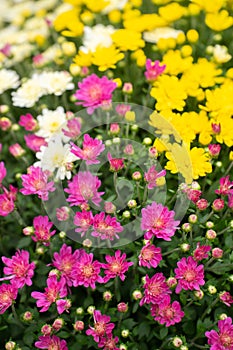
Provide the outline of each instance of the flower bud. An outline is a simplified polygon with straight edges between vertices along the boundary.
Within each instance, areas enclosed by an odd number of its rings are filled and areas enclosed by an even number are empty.
[[[82,331],[84,328],[84,322],[79,320],[78,321],[77,320],[73,326],[74,330],[78,331]]]
[[[128,219],[132,216],[131,215],[130,211],[127,210],[123,212],[122,215],[123,218]]]
[[[8,341],[5,345],[5,349],[8,350],[14,350],[16,346],[16,343],[12,341]]]
[[[208,288],[208,292],[211,294],[216,294],[217,292],[217,290],[215,286],[211,285],[209,285]]]
[[[87,312],[92,315],[95,309],[95,306],[92,305],[87,308]]]
[[[148,151],[149,153],[149,157],[151,158],[155,158],[155,160],[158,156],[158,151],[156,147],[155,146],[151,146]]]
[[[91,248],[92,246],[92,241],[89,239],[85,239],[82,243],[84,247]]]
[[[116,206],[111,202],[105,202],[104,205],[104,209],[107,214],[111,214],[115,213],[116,209]]]
[[[121,143],[121,139],[118,137],[116,137],[112,139],[112,143],[117,145]]]
[[[109,130],[111,135],[118,135],[120,132],[120,128],[119,124],[115,123],[112,123],[110,126],[110,130]]]
[[[0,118],[0,129],[3,131],[7,131],[9,128],[10,130],[10,128],[12,124],[9,118],[5,117],[1,117],[3,118]]]
[[[122,337],[127,338],[129,335],[129,330],[128,329],[124,329],[124,331],[123,329],[121,333]]]
[[[189,251],[190,247],[191,246],[187,243],[184,243],[180,245],[181,250],[184,252],[185,252]]]
[[[59,208],[56,208],[56,216],[59,222],[60,221],[64,221],[68,220],[70,211],[70,208],[66,206],[63,206]]]
[[[211,221],[207,221],[205,225],[208,229],[210,229],[214,227],[214,223]]]
[[[178,337],[174,337],[176,338],[173,338],[172,343],[174,346],[174,347],[179,348],[180,348],[180,347],[183,343],[182,339]]]
[[[39,255],[43,255],[45,253],[45,249],[43,247],[40,247],[36,248],[36,253]]]
[[[134,149],[132,145],[133,144],[128,144],[124,149],[124,153],[128,155],[129,156],[133,155],[134,153]]]
[[[59,331],[62,327],[64,324],[64,320],[62,318],[59,318],[55,319],[52,325],[52,327],[55,331]]]
[[[119,349],[120,350],[127,350],[128,349],[126,345],[124,344],[120,344]]]
[[[217,212],[219,212],[223,210],[225,204],[223,199],[215,199],[213,203],[212,204],[212,209]]]
[[[124,93],[128,94],[132,94],[133,90],[133,85],[131,83],[127,82],[128,83],[124,83],[122,90]]]
[[[126,313],[128,310],[128,305],[126,303],[122,302],[117,305],[117,310],[122,313]]]
[[[43,325],[41,329],[41,333],[45,336],[49,336],[50,335],[52,331],[52,327],[50,325],[46,324],[44,325]]]
[[[150,146],[152,143],[152,139],[148,137],[147,137],[143,139],[143,144],[147,146]]]
[[[206,234],[206,238],[210,240],[214,240],[215,239],[217,235],[216,231],[215,231],[211,229],[210,229],[208,230],[207,230]]]
[[[194,224],[196,223],[198,219],[197,215],[193,214],[191,214],[188,219],[189,223]]]
[[[219,319],[222,320],[224,320],[228,317],[227,314],[223,313],[219,315]]]
[[[194,291],[194,294],[197,299],[201,300],[204,296],[204,292],[201,290],[198,290]]]
[[[211,125],[213,133],[215,134],[219,134],[221,132],[221,128],[220,124],[212,123]]]
[[[136,200],[132,199],[128,201],[127,206],[131,209],[136,207],[137,205],[137,204]]]
[[[169,277],[166,282],[166,283],[169,287],[170,288],[175,287],[177,284],[177,279],[174,277]]]
[[[208,148],[210,156],[214,158],[218,157],[219,154],[221,150],[221,146],[218,144],[212,144],[208,145]]]
[[[140,181],[142,178],[142,176],[140,172],[138,171],[134,172],[132,175],[132,179],[135,181]]]
[[[26,236],[29,236],[33,234],[34,230],[35,229],[31,226],[27,226],[29,227],[25,227],[23,230],[23,234]]]
[[[111,301],[112,299],[112,293],[110,291],[106,291],[103,293],[103,297],[104,301]]]
[[[84,313],[84,309],[81,307],[80,307],[76,309],[76,314],[78,315],[82,315]]]
[[[192,231],[192,227],[190,223],[184,223],[182,226],[182,230],[185,232],[191,232]]]
[[[22,317],[24,321],[29,322],[33,319],[33,315],[32,312],[28,311],[26,311],[23,315]]]
[[[217,247],[215,248],[213,248],[212,253],[212,257],[218,259],[222,258],[223,254],[223,250]]]
[[[140,300],[142,297],[143,296],[140,290],[137,290],[133,291],[132,295],[134,300]]]
[[[208,206],[208,202],[207,200],[203,198],[204,199],[199,199],[196,203],[196,207],[201,211],[206,209]]]
[[[25,150],[17,143],[15,144],[14,144],[10,146],[9,147],[9,152],[16,158],[18,158],[25,154]]]

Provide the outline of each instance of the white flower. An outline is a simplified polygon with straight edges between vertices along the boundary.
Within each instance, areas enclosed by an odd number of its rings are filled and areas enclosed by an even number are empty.
[[[43,171],[48,170],[52,172],[56,172],[55,179],[64,180],[66,178],[71,180],[71,170],[70,172],[71,164],[78,158],[70,152],[70,148],[71,148],[69,144],[63,144],[60,137],[55,137],[49,141],[48,146],[42,146],[40,152],[36,152],[36,156],[40,161],[35,163],[34,166],[38,166],[42,168]]]
[[[101,46],[105,47],[109,47],[113,44],[111,36],[115,30],[113,26],[109,25],[105,26],[101,24],[95,25],[97,26],[91,27],[85,26],[84,29],[83,46],[80,47],[80,50],[86,53],[90,51],[95,52],[97,46],[101,45]]]
[[[44,93],[44,91],[38,83],[39,76],[35,73],[32,78],[27,80],[26,82],[22,84],[20,88],[15,92],[12,92],[12,98],[14,107],[15,106],[22,107],[26,107],[28,108],[34,106],[35,104]]]
[[[74,84],[72,82],[72,76],[66,71],[57,71],[53,72],[43,72],[40,76],[40,83],[41,87],[45,89],[47,95],[48,94],[53,94],[57,96],[61,96],[64,91],[73,89],[74,88]]]
[[[63,107],[57,107],[57,109],[55,110],[42,109],[42,115],[37,116],[39,131],[36,132],[36,135],[39,136],[44,137],[47,141],[53,136],[56,134],[60,134],[62,131],[62,127],[64,127],[67,120],[66,119],[66,115],[64,111]]]
[[[0,72],[0,94],[9,89],[17,88],[19,85],[19,75],[14,71],[13,70],[1,69]]]
[[[175,28],[167,27],[159,27],[161,28],[157,28],[151,31],[144,32],[143,35],[143,39],[148,42],[152,43],[156,43],[160,40],[159,39],[163,38],[165,39],[172,38],[176,39],[180,33],[183,33],[183,31],[174,29]]]
[[[112,11],[115,10],[122,10],[127,2],[127,0],[104,0],[108,3],[107,5],[102,11],[102,13],[107,14]]]
[[[232,57],[228,52],[228,50],[226,46],[216,45],[213,48],[213,54],[214,60],[218,63],[224,63],[230,61]]]

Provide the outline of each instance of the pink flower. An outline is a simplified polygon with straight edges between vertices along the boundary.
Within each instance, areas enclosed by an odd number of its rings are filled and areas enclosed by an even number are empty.
[[[56,230],[54,230],[50,232],[51,227],[52,229],[53,224],[54,223],[50,222],[48,216],[36,216],[38,217],[34,217],[33,222],[34,231],[34,235],[32,236],[32,240],[36,242],[42,242],[45,246],[49,246],[51,237],[55,234]]]
[[[93,221],[93,216],[91,211],[85,211],[85,210],[81,212],[76,212],[74,219],[74,224],[79,227],[75,229],[75,231],[81,233],[81,237],[83,237],[90,227],[92,227]]]
[[[221,301],[226,305],[229,307],[231,306],[232,303],[233,305],[233,299],[230,293],[225,291],[224,291],[220,293],[219,294],[220,301]]]
[[[178,227],[179,221],[174,220],[175,211],[169,211],[167,207],[165,207],[161,204],[156,204],[158,203],[154,202],[152,204],[147,206],[147,207],[142,209],[142,215],[141,230],[147,230],[145,235],[145,239],[150,239],[154,236],[161,238],[167,241],[170,241],[172,236],[175,234],[175,231]]]
[[[219,332],[214,331],[216,330],[207,331],[205,334],[208,339],[208,344],[211,345],[210,350],[232,350],[233,348],[233,329],[232,320],[229,316],[227,318],[223,320],[219,320],[218,323]]]
[[[12,258],[10,259],[4,256],[2,258],[3,263],[8,267],[4,267],[3,271],[5,275],[11,275],[11,284],[17,287],[18,288],[22,288],[26,283],[27,287],[32,285],[32,280],[30,279],[34,276],[35,262],[29,263],[29,255],[28,251],[22,250],[18,250]]]
[[[23,188],[19,191],[24,195],[26,195],[37,194],[39,198],[47,202],[49,193],[55,191],[54,185],[54,181],[48,182],[48,176],[46,172],[42,171],[42,169],[38,167],[30,166],[28,169],[27,175],[22,175],[22,182]]]
[[[101,264],[98,260],[93,261],[93,254],[91,253],[89,254],[84,251],[83,251],[74,269],[73,270],[73,277],[74,281],[73,284],[75,287],[81,285],[85,287],[89,287],[89,286],[94,289],[96,288],[95,283],[97,282],[102,283],[102,278],[100,275]]]
[[[178,283],[175,292],[179,294],[182,289],[189,290],[200,290],[200,286],[204,285],[205,284],[204,277],[204,266],[202,265],[198,265],[196,261],[192,258],[194,257],[189,256],[188,258],[183,257],[180,261],[176,262],[178,267],[174,270],[175,272],[175,277],[178,281]]]
[[[216,190],[215,191],[216,194],[225,195],[223,196],[230,194],[228,193],[233,193],[233,182],[229,181],[229,175],[225,177],[222,177],[220,180],[220,188]]]
[[[74,267],[75,267],[78,260],[80,256],[80,250],[75,250],[73,254],[72,252],[72,248],[71,247],[66,245],[67,244],[63,244],[59,252],[55,252],[53,258],[52,265],[58,269],[61,273],[61,276],[65,279],[68,286],[71,287],[73,284],[74,278],[73,280],[72,272]]]
[[[105,75],[101,78],[96,75],[97,74],[93,74],[83,79],[83,81],[78,83],[79,90],[77,90],[74,96],[81,102],[75,103],[84,107],[88,107],[86,112],[91,115],[96,108],[97,108],[111,103],[112,99],[112,92],[117,88],[117,84],[109,79]]]
[[[181,310],[181,306],[179,302],[177,301],[173,301],[175,302],[171,303],[171,299],[169,295],[164,295],[164,297],[162,301],[159,305],[156,304],[151,306],[151,313],[155,320],[159,322],[161,324],[165,324],[166,327],[168,327],[175,324],[175,323],[179,323],[184,316],[184,312]]]
[[[98,206],[101,200],[100,196],[101,197],[104,193],[105,192],[97,192],[100,186],[101,186],[101,182],[98,178],[97,176],[92,175],[92,173],[88,171],[83,172],[79,171],[78,174],[75,175],[72,180],[68,182],[68,187],[64,191],[70,194],[69,195],[68,199],[66,200],[72,204],[69,205],[73,206],[76,205],[80,205],[84,203],[88,203],[90,199],[94,204]]]
[[[198,241],[197,246],[193,253],[194,260],[199,261],[203,260],[204,259],[208,258],[208,253],[211,249],[211,246],[207,246],[207,245],[200,246],[200,244]]]
[[[58,281],[56,275],[53,275],[47,279],[47,286],[44,293],[38,292],[32,292],[31,295],[34,299],[37,299],[37,307],[41,307],[40,312],[45,312],[49,309],[50,305],[54,303],[58,300],[67,296],[66,282],[65,278],[61,277],[60,281]]]
[[[24,127],[25,130],[29,131],[33,131],[35,130],[37,126],[37,122],[30,113],[25,114],[27,115],[22,115],[20,116],[19,125],[23,127]]]
[[[154,164],[153,166],[149,168],[148,172],[145,173],[144,176],[145,181],[149,184],[147,184],[148,189],[152,189],[157,186],[157,182],[156,180],[161,177],[164,177],[166,174],[166,170],[163,170],[159,172],[156,171],[155,166]]]
[[[101,140],[91,138],[88,134],[85,134],[84,137],[83,145],[83,149],[80,148],[73,143],[71,143],[71,152],[79,158],[83,160],[85,160],[87,165],[96,164],[100,163],[97,159],[98,156],[104,151],[105,147],[105,146]]]
[[[121,256],[121,252],[122,251],[118,250],[115,252],[115,256],[106,255],[105,258],[107,262],[107,264],[102,264],[102,267],[105,271],[105,277],[103,278],[103,282],[106,283],[112,278],[116,278],[118,276],[123,282],[125,279],[125,272],[127,272],[130,266],[131,266],[135,263],[131,262],[127,262],[126,259],[126,255],[124,252]]]
[[[144,303],[148,304],[150,303],[154,304],[158,304],[163,301],[165,295],[171,293],[171,291],[168,286],[166,282],[166,279],[163,273],[157,273],[150,278],[146,274],[146,281],[143,287],[144,287],[144,297],[140,300],[140,305],[141,307]]]
[[[160,66],[160,62],[157,60],[154,62],[153,63],[151,59],[147,59],[146,62],[146,71],[144,74],[148,82],[154,82],[158,77],[158,76],[162,74],[166,67],[166,65],[164,65]]]
[[[114,323],[109,323],[111,318],[109,317],[111,316],[103,315],[102,316],[101,311],[97,310],[95,310],[93,314],[94,320],[94,327],[90,327],[89,325],[89,329],[86,332],[87,335],[89,335],[93,336],[95,342],[100,342],[100,339],[105,336],[109,337],[111,335],[112,331],[115,326]]]
[[[56,208],[56,217],[58,220],[59,221],[65,221],[69,219],[70,208],[65,206],[63,206],[59,208]]]
[[[117,344],[119,340],[118,337],[113,338],[112,334],[110,337],[102,337],[98,345],[99,348],[103,348],[103,350],[119,350],[119,348],[115,345]]]
[[[162,259],[161,250],[161,248],[157,248],[152,244],[149,241],[141,250],[139,257],[139,266],[145,266],[148,268],[152,267],[156,268]]]
[[[219,154],[221,150],[221,146],[218,144],[209,144],[208,147],[209,152],[212,157],[214,158],[218,157]]]
[[[1,285],[0,286],[0,314],[3,314],[12,304],[14,300],[16,300],[18,292],[18,288],[14,285],[8,284],[3,284]]]
[[[107,239],[112,240],[115,238],[119,239],[119,236],[116,234],[123,231],[123,228],[119,222],[117,222],[116,218],[109,215],[108,214],[105,218],[105,214],[106,213],[102,212],[100,214],[96,214],[94,217],[93,224],[94,231],[92,232],[92,236],[97,237],[101,237],[99,238],[103,240]]]
[[[62,340],[58,337],[54,335],[50,336],[51,335],[47,335],[45,336],[41,336],[39,337],[39,341],[35,342],[35,347],[39,348],[37,349],[58,350],[68,350],[67,344],[65,340]]]
[[[110,171],[114,172],[118,172],[122,169],[124,168],[124,159],[122,158],[112,158],[112,156],[109,152],[107,155],[107,159],[108,158],[110,165]]]
[[[124,117],[127,111],[130,111],[131,107],[130,105],[122,104],[118,104],[115,109],[118,114],[123,117]]]
[[[14,156],[16,158],[18,158],[25,154],[25,150],[22,148],[20,144],[16,143],[10,146],[9,147],[9,151],[13,157]]]
[[[6,177],[7,173],[4,162],[2,160],[0,163],[0,186],[1,186],[3,179]]]
[[[42,145],[43,146],[47,146],[47,143],[44,138],[33,134],[29,134],[24,136],[25,141],[28,148],[35,152],[39,152]]]
[[[56,301],[56,303],[58,314],[62,314],[65,310],[68,314],[69,312],[69,310],[71,306],[71,301],[68,299],[60,299]]]
[[[78,136],[80,135],[81,126],[80,119],[81,118],[73,118],[67,121],[67,126],[68,130],[64,129],[62,129],[63,134],[68,137],[72,139],[74,139]]]
[[[10,214],[14,209],[15,208],[13,199],[9,197],[5,192],[4,194],[0,194],[0,216],[6,216]]]

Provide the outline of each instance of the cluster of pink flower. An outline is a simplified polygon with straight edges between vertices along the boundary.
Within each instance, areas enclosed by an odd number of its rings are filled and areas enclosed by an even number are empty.
[[[15,202],[18,190],[18,189],[13,186],[14,185],[9,185],[9,189],[8,189],[4,186],[3,186],[2,182],[5,178],[7,174],[7,170],[6,170],[4,162],[2,162],[4,161],[0,162],[0,189],[1,189],[3,193],[0,194],[0,216],[6,216],[12,212],[14,210],[15,206]]]

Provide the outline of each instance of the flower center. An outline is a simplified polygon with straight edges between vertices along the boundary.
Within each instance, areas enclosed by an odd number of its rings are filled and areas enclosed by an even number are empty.
[[[93,267],[90,263],[89,265],[83,266],[82,271],[83,275],[88,278],[92,276],[94,271]]]
[[[164,225],[164,221],[160,218],[158,218],[154,220],[153,223],[153,228],[159,229],[163,227]]]
[[[121,264],[118,262],[116,261],[112,263],[110,267],[110,270],[115,273],[119,273],[120,272],[122,268],[121,269]]]
[[[99,85],[96,85],[92,86],[89,90],[90,98],[94,100],[98,100],[100,99],[102,94],[101,87]]]
[[[153,251],[152,251],[148,249],[147,249],[143,251],[141,255],[143,256],[141,257],[145,260],[149,260],[150,261],[153,257],[154,254]]]
[[[185,277],[186,281],[190,282],[194,280],[196,276],[196,272],[193,270],[187,270],[184,274],[184,279]]]
[[[148,290],[151,295],[156,296],[160,294],[161,292],[161,286],[157,283],[155,282],[153,283],[148,286]]]
[[[164,312],[165,317],[169,318],[167,319],[172,319],[174,316],[174,310],[170,309],[172,308],[167,308]]]
[[[106,327],[104,323],[100,322],[96,322],[94,326],[95,328],[96,333],[100,336],[103,336],[105,333],[105,329]]]
[[[229,334],[224,333],[220,335],[220,340],[223,346],[229,346],[233,344],[233,340]]]
[[[48,350],[60,350],[60,346],[56,344],[53,343],[49,345]]]

